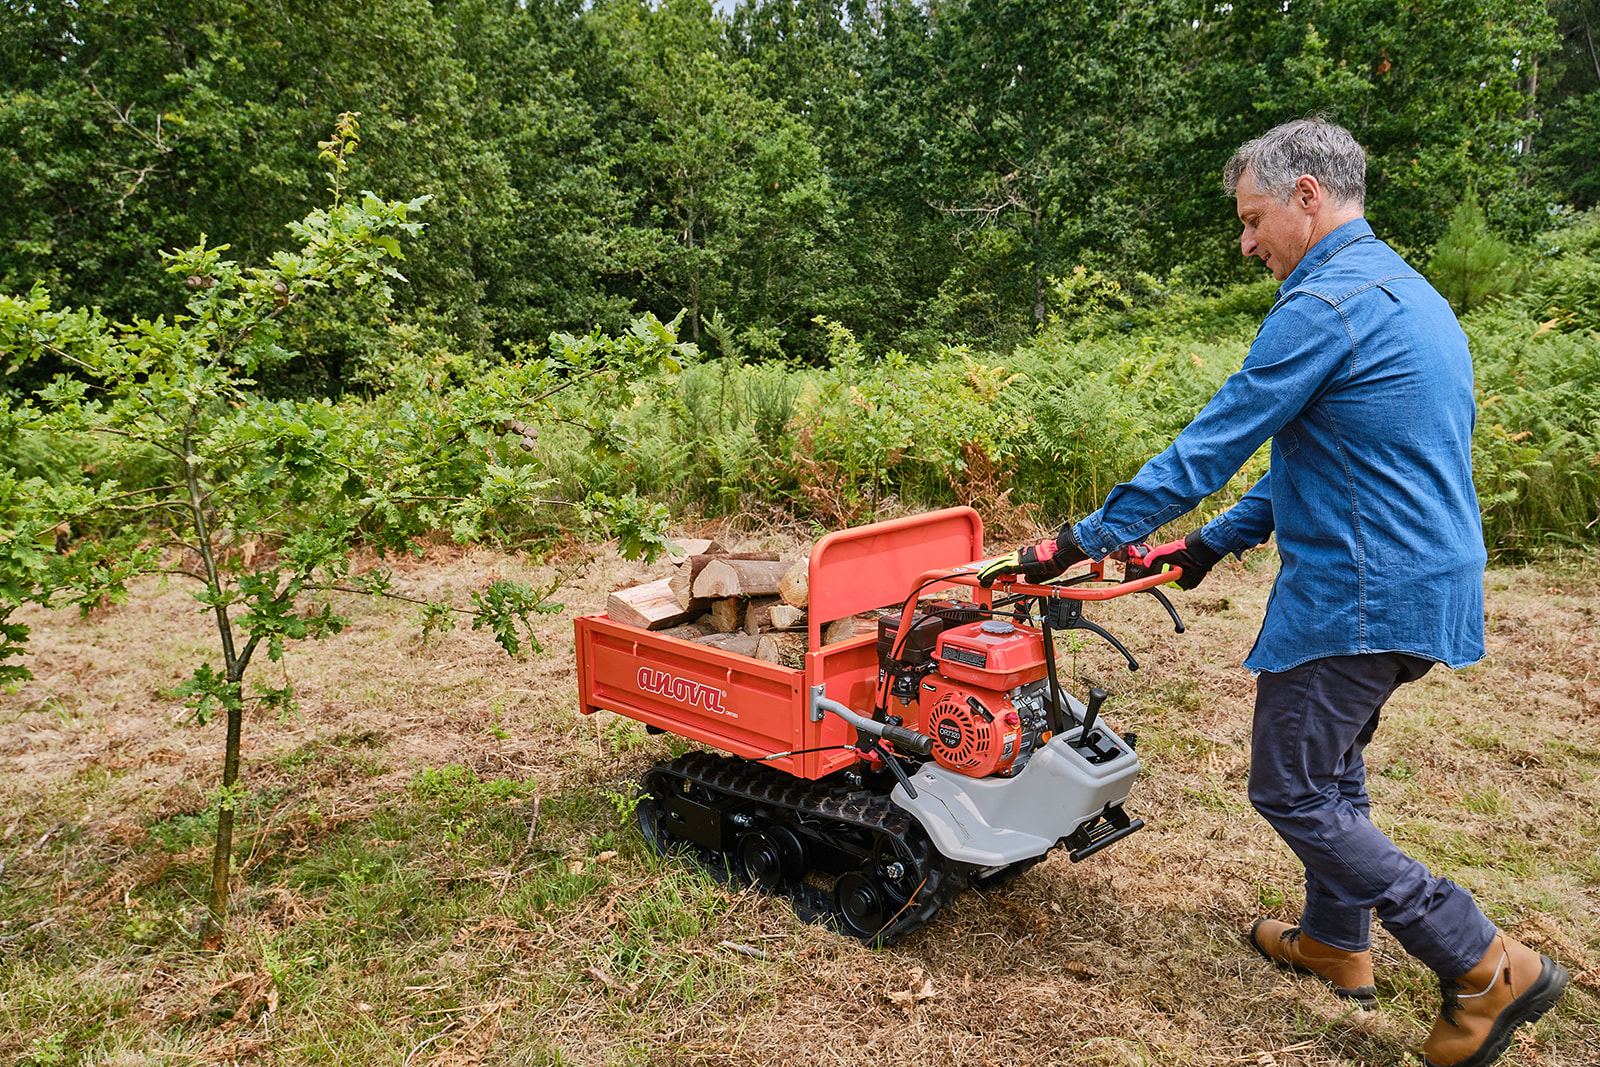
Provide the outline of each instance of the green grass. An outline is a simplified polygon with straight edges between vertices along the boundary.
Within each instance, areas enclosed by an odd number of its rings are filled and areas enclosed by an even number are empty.
[[[456,1014],[486,994],[473,969],[440,972],[458,930],[495,916],[540,927],[566,922],[615,886],[607,865],[595,857],[616,834],[613,826],[590,838],[583,858],[536,848],[513,882],[477,877],[526,839],[520,783],[488,780],[448,765],[415,778],[408,803],[388,807],[366,822],[329,834],[307,856],[278,868],[276,892],[263,885],[242,893],[236,922],[249,941],[230,950],[231,966],[245,965],[264,975],[281,1013],[313,1018],[333,1010],[342,1018],[337,1030],[325,1033],[307,1063],[397,1062],[433,1033],[445,1033]],[[87,932],[84,942],[43,935],[0,963],[3,987],[27,994],[5,998],[0,1024],[26,1042],[8,1044],[24,1064],[92,1063],[115,1046],[111,1034],[125,1031],[136,996],[125,976],[83,981],[81,968],[120,942],[124,954],[141,944],[168,968],[190,955],[186,935],[146,909]],[[585,967],[597,967],[653,1002],[689,1006],[730,978],[723,966],[679,945],[680,939],[697,937],[727,906],[727,897],[705,878],[671,867],[620,905],[614,932],[592,940],[575,959],[541,961],[537,982],[556,990]],[[184,1024],[157,1044],[164,1054],[180,1054],[184,1030],[200,1034],[226,1027],[241,1010],[258,1020],[266,1002],[251,1004],[235,988],[183,1006]],[[563,800],[543,806],[540,839],[572,840],[576,821],[590,824],[610,810],[603,800]],[[273,931],[254,922],[278,893],[289,893],[308,914],[287,930]],[[402,1002],[419,1024],[404,1039],[362,1019]],[[188,828],[208,823],[201,814],[167,821],[173,837],[150,840],[158,847],[190,847]],[[529,1062],[567,1063],[560,1051],[546,1048]],[[621,1024],[631,1009],[620,1000],[606,1016]],[[371,1005],[351,1018],[346,1001]],[[155,886],[145,895],[161,898],[165,887]]]
[[[1503,791],[1493,786],[1487,786],[1482,788],[1466,792],[1462,798],[1463,807],[1468,811],[1487,816],[1506,815],[1512,811],[1511,802]]]
[[[1217,672],[1248,646],[1269,576],[1230,567],[1205,594],[1228,597],[1241,610],[1208,615],[1134,675],[1098,646],[1084,650],[1073,673],[1115,670],[1120,685],[1105,713],[1121,729],[1136,717],[1145,772],[1129,806],[1148,828],[1078,865],[1058,855],[997,892],[965,894],[924,933],[879,952],[802,923],[779,901],[740,892],[649,851],[630,818],[636,772],[687,743],[643,734],[630,722],[551,713],[547,694],[495,711],[491,695],[468,717],[431,716],[416,738],[402,735],[411,708],[366,735],[308,705],[306,730],[257,750],[247,774],[229,940],[218,954],[194,950],[214,826],[204,795],[211,770],[169,766],[165,784],[145,785],[150,768],[63,761],[51,785],[6,783],[0,879],[0,1063],[110,1067],[221,1062],[398,1067],[465,1062],[599,1066],[867,1062],[1167,1065],[1225,1067],[1264,1050],[1307,1067],[1404,1067],[1438,1004],[1435,978],[1378,933],[1380,1013],[1357,1020],[1316,982],[1273,971],[1238,941],[1256,915],[1295,916],[1303,892],[1298,868],[1246,800],[1249,687]],[[1507,712],[1506,697],[1532,667],[1579,679],[1583,655],[1550,665],[1531,645],[1461,674],[1442,672],[1396,695],[1370,756],[1376,816],[1418,859],[1472,889],[1492,917],[1580,973],[1600,956],[1592,899],[1600,880],[1600,809],[1593,804],[1600,734],[1550,687],[1540,715]],[[1597,991],[1582,983],[1511,1052],[1504,1067],[1577,1067],[1599,1061]],[[1544,600],[1551,575],[1493,572],[1540,642],[1570,637],[1575,609]],[[936,996],[907,1008],[888,999],[918,974],[933,982]],[[1141,598],[1127,619],[1167,627],[1162,614]],[[330,643],[318,655],[393,656]],[[426,696],[427,661],[403,685]],[[454,682],[433,706],[453,708]],[[76,729],[93,742],[92,713]]]

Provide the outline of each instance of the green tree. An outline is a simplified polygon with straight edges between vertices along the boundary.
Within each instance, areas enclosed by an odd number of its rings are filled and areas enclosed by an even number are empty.
[[[217,942],[226,919],[243,718],[247,705],[287,709],[291,691],[244,680],[258,650],[277,661],[291,640],[325,638],[345,625],[326,596],[336,590],[393,596],[384,573],[351,574],[348,554],[357,543],[404,552],[422,535],[441,528],[466,541],[482,536],[510,515],[540,508],[547,478],[514,448],[548,420],[572,418],[559,399],[577,381],[610,379],[621,387],[647,369],[671,362],[679,348],[671,328],[647,318],[621,338],[558,336],[555,354],[478,373],[462,363],[461,382],[434,367],[396,368],[384,403],[268,400],[255,387],[259,375],[293,356],[282,344],[285,319],[315,294],[354,288],[384,305],[421,202],[399,203],[340,191],[356,129],[348,116],[322,154],[334,169],[333,204],[288,227],[299,246],[250,269],[223,257],[229,246],[206,243],[166,256],[168,274],[183,279],[190,296],[184,313],[115,323],[96,310],[55,309],[41,285],[24,297],[0,297],[0,346],[11,368],[50,353],[73,369],[6,411],[4,428],[13,456],[40,442],[58,454],[93,447],[97,462],[71,470],[47,467],[27,477],[13,460],[0,480],[1,588],[6,595],[0,659],[14,657],[27,634],[7,620],[18,602],[91,604],[103,596],[120,596],[136,573],[164,573],[188,579],[217,626],[217,658],[201,664],[182,688],[202,723],[220,712],[227,722],[206,942]],[[463,611],[513,655],[531,641],[530,615],[559,609],[546,590],[502,580],[474,593]],[[625,555],[651,555],[662,546],[659,506],[598,496],[584,503],[579,518],[617,532]],[[457,610],[446,604],[420,604],[425,628],[448,626]],[[66,522],[80,538],[64,553],[51,553],[46,536]],[[596,439],[611,438],[608,421],[588,419]]]
[[[474,246],[473,262],[484,325],[502,351],[545,340],[552,332],[581,330],[597,324],[620,330],[632,319],[633,300],[612,281],[631,272],[630,247],[617,233],[633,211],[633,195],[617,179],[619,155],[604,130],[613,119],[621,82],[595,24],[579,0],[538,0],[510,5],[492,0],[469,0],[435,9],[447,13],[460,60],[476,86],[465,117],[475,144],[492,147],[510,190],[503,209],[485,217],[492,226]]]
[[[1378,0],[1311,0],[1285,5],[1275,0],[1240,0],[1196,10],[1187,45],[1195,57],[1186,85],[1186,116],[1165,148],[1176,184],[1168,218],[1177,238],[1170,247],[1214,277],[1245,276],[1251,272],[1227,243],[1206,236],[1233,225],[1232,204],[1217,194],[1221,167],[1237,145],[1282,121],[1321,111],[1347,126],[1368,151],[1367,214],[1380,236],[1411,248],[1427,247],[1443,232],[1457,189],[1476,186],[1497,225],[1520,239],[1546,224],[1545,200],[1533,183],[1527,150],[1536,126],[1537,61],[1553,47],[1552,22],[1542,0],[1431,0],[1400,6]]]
[[[1512,246],[1491,233],[1475,190],[1469,188],[1452,213],[1447,227],[1436,247],[1427,269],[1428,280],[1450,301],[1458,314],[1463,314],[1492,297],[1510,292],[1515,288],[1519,272]]]
[[[997,229],[1013,236],[996,262],[1011,269],[989,285],[1010,294],[1034,327],[1045,322],[1051,278],[1086,260],[1127,269],[1150,262],[1152,251],[1134,176],[1141,160],[1156,152],[1172,111],[1175,68],[1166,30],[1179,16],[1176,4],[1096,2],[1064,5],[1033,0],[967,0],[940,21],[939,39],[947,94],[937,109],[948,117],[938,134],[953,181],[939,207],[960,220],[965,234]]]
[[[1534,144],[1539,171],[1559,201],[1584,211],[1600,203],[1600,55],[1595,38],[1600,35],[1600,3],[1595,0],[1552,0],[1550,7],[1561,43],[1545,60],[1541,68],[1539,101],[1543,124]]]
[[[807,329],[835,265],[824,244],[834,225],[836,198],[809,128],[755,91],[751,64],[722,55],[721,29],[707,0],[671,0],[654,9],[636,0],[621,0],[598,9],[596,19],[622,81],[625,105],[615,126],[619,179],[633,192],[633,215],[623,237],[632,244],[632,264],[639,277],[638,302],[667,314],[685,308],[687,331],[694,341],[714,310],[722,312],[747,348],[773,350],[789,331]]]
[[[956,239],[958,223],[937,208],[934,193],[948,164],[935,140],[945,117],[936,108],[941,74],[935,51],[935,12],[912,0],[867,3],[862,0],[759,0],[735,9],[729,33],[731,51],[750,63],[762,91],[808,125],[839,201],[839,225],[827,234],[825,245],[833,254],[821,312],[862,339],[928,354],[937,351],[950,323],[929,315],[929,304],[964,253]]]
[[[28,5],[8,10],[7,32],[0,36],[0,137],[12,150],[0,155],[0,193],[9,208],[0,218],[0,288],[18,292],[41,280],[66,304],[100,306],[112,317],[168,315],[181,307],[165,282],[159,249],[191,245],[201,233],[229,233],[239,261],[257,266],[294,242],[282,220],[301,217],[321,200],[317,139],[341,111],[362,114],[370,153],[353,162],[352,188],[373,190],[381,197],[430,195],[430,227],[417,237],[412,285],[396,294],[396,309],[432,337],[487,355],[501,327],[494,304],[485,309],[486,276],[510,274],[498,237],[519,207],[502,158],[488,137],[501,131],[479,122],[481,100],[446,20],[425,0],[394,0],[358,5],[296,0],[264,7],[235,0],[113,0],[95,5]],[[263,385],[282,394],[337,394],[347,361],[370,349],[370,303],[343,314],[319,295],[292,326],[298,358],[272,370]]]

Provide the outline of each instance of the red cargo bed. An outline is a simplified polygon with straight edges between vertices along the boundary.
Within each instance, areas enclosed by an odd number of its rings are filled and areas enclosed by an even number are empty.
[[[812,723],[809,714],[811,687],[826,686],[826,696],[870,716],[878,667],[875,633],[819,647],[822,626],[833,620],[903,603],[920,574],[983,559],[983,522],[972,508],[953,508],[857,527],[828,535],[815,544],[809,564],[808,651],[803,670],[780,666],[613,622],[604,613],[575,620],[581,709],[585,715],[604,709],[736,755],[752,758],[855,743],[855,731],[834,715]],[[816,779],[855,762],[860,756],[848,749],[780,756],[770,765],[802,778]]]

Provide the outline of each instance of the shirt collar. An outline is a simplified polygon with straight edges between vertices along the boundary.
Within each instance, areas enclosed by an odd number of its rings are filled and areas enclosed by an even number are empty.
[[[1343,224],[1327,234],[1312,247],[1279,288],[1275,298],[1281,299],[1300,284],[1308,275],[1349,244],[1361,239],[1373,236],[1373,231],[1365,218],[1359,218]]]

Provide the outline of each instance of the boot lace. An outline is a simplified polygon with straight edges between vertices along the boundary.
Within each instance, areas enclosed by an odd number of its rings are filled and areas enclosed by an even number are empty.
[[[1457,980],[1439,977],[1442,999],[1441,1014],[1447,1023],[1453,1026],[1457,1025],[1454,1013],[1463,1007],[1458,995],[1466,987]]]
[[[1493,989],[1503,973],[1507,974],[1509,982],[1509,954],[1504,950],[1491,978],[1479,992],[1469,994],[1462,991],[1468,987],[1456,979],[1447,979],[1440,975],[1440,982],[1442,999],[1441,1016],[1452,1026],[1456,1026],[1455,1012],[1461,1010],[1463,1000],[1475,999],[1485,996]]]

